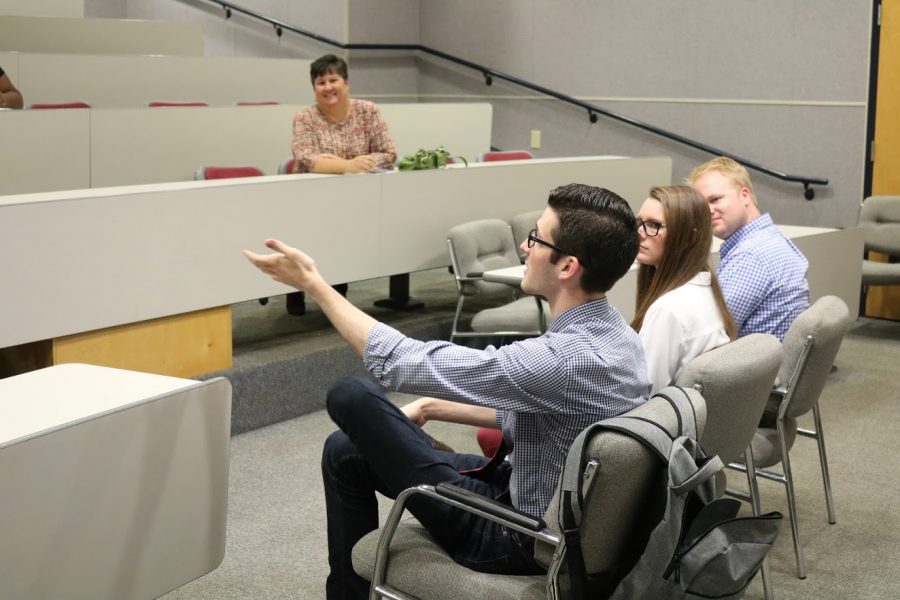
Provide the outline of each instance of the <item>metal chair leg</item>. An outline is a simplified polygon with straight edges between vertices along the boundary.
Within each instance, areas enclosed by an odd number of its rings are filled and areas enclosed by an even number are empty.
[[[464,296],[460,295],[458,299],[457,305],[453,322],[451,330],[450,342],[454,342],[454,340],[458,333],[459,321],[461,316],[464,300]]]
[[[835,524],[836,521],[832,490],[828,466],[821,419],[818,401],[813,406],[814,419],[816,430],[816,440],[818,447],[820,463],[826,500],[828,519],[829,524]]]
[[[788,447],[784,430],[783,420],[777,423],[777,431],[781,448],[782,465],[784,470],[784,482],[786,487],[789,512],[791,523],[795,554],[797,565],[797,577],[800,579],[805,579],[806,575],[801,543],[800,544],[798,514],[796,500],[796,495],[793,482]]]
[[[754,459],[752,452],[752,447],[748,446],[744,453],[747,479],[752,511],[755,517],[761,514],[761,506]],[[760,568],[764,592],[764,596],[766,600],[775,600],[769,568],[768,559],[766,556]]]

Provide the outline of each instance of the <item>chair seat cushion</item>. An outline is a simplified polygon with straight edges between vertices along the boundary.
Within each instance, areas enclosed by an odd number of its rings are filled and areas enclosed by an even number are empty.
[[[471,323],[472,330],[478,332],[509,331],[538,332],[542,331],[540,317],[535,298],[528,296],[499,307],[482,310],[473,317]],[[545,319],[549,319],[549,309],[545,301],[543,301]]]
[[[387,584],[414,596],[431,600],[457,600],[463,598],[467,600],[546,600],[546,575],[526,576],[511,576],[481,573],[469,570],[455,563],[451,557],[436,544],[428,532],[416,520],[408,520],[400,524],[392,541],[390,554]],[[370,581],[374,573],[375,559],[380,530],[376,530],[361,539],[355,546],[352,553],[354,569],[362,577]],[[462,568],[466,576],[460,576]]]
[[[862,285],[885,285],[900,284],[900,263],[890,263],[864,260],[862,272]]]
[[[755,464],[757,468],[767,468],[775,465],[781,462],[781,452],[776,428],[759,427],[754,435],[751,444]],[[795,418],[785,417],[786,440],[788,447],[788,451],[792,447],[797,435],[797,421]]]

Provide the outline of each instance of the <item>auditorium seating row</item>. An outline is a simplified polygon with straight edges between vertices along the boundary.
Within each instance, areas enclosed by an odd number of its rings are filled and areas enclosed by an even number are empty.
[[[0,138],[18,140],[16,151],[7,157],[5,175],[0,182],[0,195],[191,180],[198,167],[252,165],[271,175],[276,174],[278,165],[291,157],[292,117],[306,105],[269,105],[265,106],[216,106],[201,108],[154,108],[30,111],[6,111],[0,114]],[[492,110],[491,104],[382,104],[381,110],[394,135],[400,156],[442,144],[454,154],[473,160],[490,149]]]

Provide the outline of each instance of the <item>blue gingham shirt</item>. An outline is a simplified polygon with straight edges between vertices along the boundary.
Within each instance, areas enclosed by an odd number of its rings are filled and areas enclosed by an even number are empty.
[[[366,344],[363,359],[366,366],[382,385],[393,390],[437,397],[496,409],[505,435],[514,443],[510,488],[512,505],[532,515],[543,515],[555,489],[569,447],[579,431],[594,422],[626,412],[647,400],[650,384],[640,339],[605,298],[576,306],[555,317],[546,334],[496,348],[491,346],[481,350],[459,346],[443,341],[422,342],[408,337],[380,322],[372,330]]]
[[[743,336],[753,333],[767,333],[775,336],[782,341],[788,329],[798,315],[809,306],[809,291],[806,277],[808,261],[796,246],[779,231],[768,214],[764,214],[737,230],[720,247],[720,264],[717,275],[725,300],[739,330],[738,335]]]

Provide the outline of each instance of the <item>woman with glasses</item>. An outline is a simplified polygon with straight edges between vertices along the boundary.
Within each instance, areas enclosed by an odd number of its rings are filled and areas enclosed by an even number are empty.
[[[710,211],[705,199],[690,186],[653,187],[638,213],[637,224],[640,242],[637,259],[639,266],[635,316],[631,325],[639,334],[644,347],[653,393],[673,382],[683,367],[693,358],[728,342],[736,337],[736,327],[726,305],[714,273],[708,264],[712,235]]]

